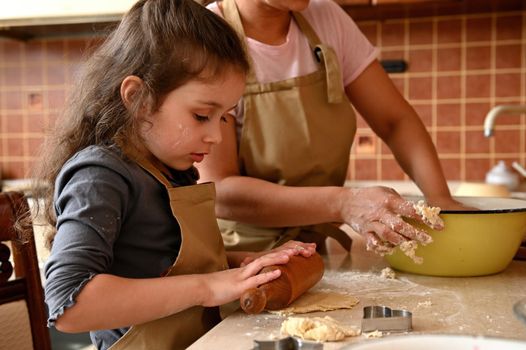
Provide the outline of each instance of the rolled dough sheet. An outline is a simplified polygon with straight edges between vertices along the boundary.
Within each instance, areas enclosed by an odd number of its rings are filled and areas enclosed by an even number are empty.
[[[300,314],[321,311],[328,311],[340,309],[350,309],[360,302],[356,297],[349,295],[332,292],[318,291],[308,291],[286,308],[279,310],[273,310],[269,312],[281,315]]]

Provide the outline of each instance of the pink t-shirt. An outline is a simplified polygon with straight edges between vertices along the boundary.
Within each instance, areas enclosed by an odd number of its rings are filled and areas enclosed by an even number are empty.
[[[343,86],[347,86],[362,73],[365,69],[377,56],[377,50],[362,33],[348,14],[344,12],[342,8],[332,0],[311,0],[307,9],[301,12],[319,37],[321,42],[332,47],[335,51],[338,58],[342,75]],[[291,20],[286,42],[280,45],[268,45],[247,37],[249,54],[252,59],[253,65],[257,80],[261,83],[279,81],[312,73],[318,69],[314,56],[309,45],[308,39],[304,36],[295,21]],[[223,16],[215,1],[207,6],[211,11]],[[242,110],[236,110],[236,116],[238,131],[242,123]]]
[[[329,45],[334,49],[338,58],[342,74],[342,80],[344,87],[349,84],[377,57],[377,51],[359,29],[349,15],[345,13],[341,7],[332,0],[311,0],[308,7],[302,13],[317,34],[322,43]],[[301,32],[295,21],[291,20],[286,42],[280,45],[268,45],[247,37],[249,52],[252,59],[257,79],[262,83],[278,81],[311,73],[318,69],[307,39]],[[222,15],[215,1],[207,7],[218,14]]]

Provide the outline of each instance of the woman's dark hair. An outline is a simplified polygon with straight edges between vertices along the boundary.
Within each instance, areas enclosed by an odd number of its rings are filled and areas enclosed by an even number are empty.
[[[47,139],[35,177],[48,186],[35,186],[34,195],[44,199],[44,213],[47,221],[54,227],[56,219],[52,203],[55,179],[65,162],[77,152],[91,145],[107,145],[120,140],[128,140],[137,138],[138,120],[136,116],[140,106],[149,106],[149,112],[157,111],[167,93],[194,79],[211,79],[235,71],[246,74],[249,66],[241,41],[233,29],[221,18],[193,0],[139,0],[125,15],[117,27],[88,59],[75,85],[64,113]],[[134,97],[133,105],[126,107],[121,99],[120,86],[124,78],[132,75],[139,77],[143,82],[141,89]]]

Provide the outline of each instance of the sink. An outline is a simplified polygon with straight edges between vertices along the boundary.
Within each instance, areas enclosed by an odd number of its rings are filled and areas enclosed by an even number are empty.
[[[511,195],[512,198],[514,198],[526,200],[526,192],[512,192]]]

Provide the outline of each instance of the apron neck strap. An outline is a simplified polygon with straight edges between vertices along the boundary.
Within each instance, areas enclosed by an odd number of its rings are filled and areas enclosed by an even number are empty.
[[[249,61],[250,65],[249,71],[246,78],[247,83],[253,83],[257,82],[255,74],[253,67],[253,63],[251,58],[249,54],[248,47],[246,41],[246,37],[241,20],[237,6],[234,0],[222,0],[222,6],[223,15],[225,19],[232,27],[236,32],[240,38],[246,55]]]
[[[224,18],[238,34],[241,39],[245,52],[249,57],[250,63],[250,70],[247,78],[247,82],[252,83],[257,82],[255,74],[248,50],[246,43],[246,36],[235,0],[222,0],[222,9]],[[297,23],[300,29],[308,39],[311,48],[315,56],[317,62],[321,62],[318,46],[322,43],[319,38],[306,19],[298,12],[292,12],[293,18]]]
[[[168,189],[174,187],[167,178],[158,167],[153,164],[150,160],[133,145],[124,145],[118,141],[117,144],[122,150],[126,156],[127,156],[138,164],[158,181],[164,185]]]
[[[317,46],[321,45],[321,42],[318,36],[312,27],[300,12],[292,12],[293,17],[301,31],[305,35],[309,42],[309,44],[312,50],[315,51]]]
[[[293,19],[296,21],[301,31],[307,38],[316,61],[325,67],[326,79],[328,87],[328,99],[329,103],[340,103],[343,99],[343,88],[341,85],[341,76],[335,53],[332,49],[322,44],[318,36],[312,27],[300,12],[292,12]],[[255,74],[246,43],[246,37],[235,0],[222,0],[223,7],[222,8],[224,18],[238,34],[243,44],[245,51],[250,61],[250,69],[246,79],[247,84],[258,83]]]
[[[310,46],[317,62],[321,64],[325,67],[326,80],[327,84],[328,99],[329,103],[340,103],[343,99],[343,89],[341,83],[341,76],[336,54],[333,49],[321,43],[320,39],[312,27],[300,12],[293,12],[293,16],[301,31],[307,38]]]

